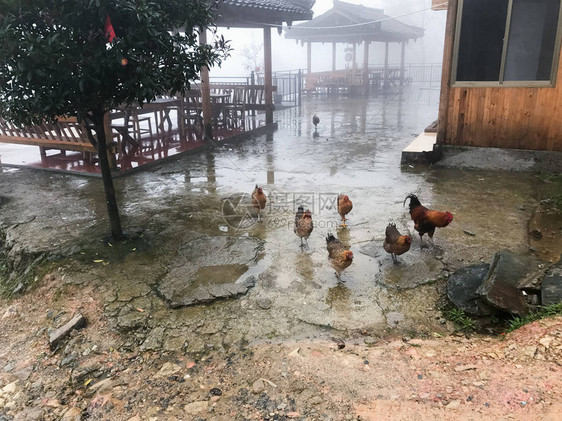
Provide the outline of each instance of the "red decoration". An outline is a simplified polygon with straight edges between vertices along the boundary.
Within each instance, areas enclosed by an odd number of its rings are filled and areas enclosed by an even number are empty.
[[[105,35],[110,43],[111,42],[116,38],[116,35],[110,19],[109,14],[106,18],[105,26],[104,29]]]
[[[126,66],[128,64],[128,60],[126,58],[122,58],[121,60],[121,64],[122,66]]]

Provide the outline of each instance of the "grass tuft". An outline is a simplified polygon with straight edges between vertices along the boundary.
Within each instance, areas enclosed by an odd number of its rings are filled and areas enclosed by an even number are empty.
[[[464,311],[457,308],[452,308],[444,313],[444,317],[456,324],[459,328],[461,330],[465,332],[470,332],[475,330],[476,326],[474,320],[468,315]]]
[[[512,320],[509,323],[506,333],[512,332],[527,324],[544,318],[562,315],[562,302],[546,306],[540,306],[537,310],[525,315],[516,317]]]

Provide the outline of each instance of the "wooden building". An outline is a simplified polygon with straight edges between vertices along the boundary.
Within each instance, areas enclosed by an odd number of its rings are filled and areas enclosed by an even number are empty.
[[[406,42],[423,36],[425,30],[421,28],[405,24],[384,14],[382,10],[344,2],[339,0],[334,0],[332,9],[321,15],[309,21],[296,25],[287,31],[286,38],[299,41],[307,46],[307,80],[320,80],[320,84],[332,84],[350,86],[362,86],[365,94],[369,83],[373,81],[373,75],[369,68],[369,48],[371,43],[383,43],[385,50],[384,68],[381,75],[376,75],[378,80],[386,81],[392,78],[394,82],[404,83],[404,67]],[[313,74],[311,70],[312,60],[312,47],[313,43],[332,43],[332,71]],[[351,45],[350,57],[351,67],[345,71],[336,69],[336,54],[337,44],[346,44]],[[390,44],[398,44],[401,49],[401,66],[396,69],[390,69],[388,62],[389,48]],[[363,51],[363,64],[362,69],[358,69],[357,60],[357,48],[362,44]]]
[[[438,119],[437,143],[445,145],[493,147],[551,151],[562,151],[562,56],[561,52],[562,22],[561,0],[448,0],[448,6],[441,90]],[[445,0],[433,0],[434,9],[441,8]]]

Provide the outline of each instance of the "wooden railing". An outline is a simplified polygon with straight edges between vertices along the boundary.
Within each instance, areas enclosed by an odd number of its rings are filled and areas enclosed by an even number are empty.
[[[75,118],[68,118],[66,119],[59,119],[57,123],[47,123],[26,127],[20,127],[6,121],[0,119],[0,142],[17,144],[34,145],[42,148],[42,152],[46,149],[56,149],[86,152],[96,152],[95,148],[87,138],[86,133],[82,124],[77,122]]]
[[[154,102],[145,104],[142,108],[134,107],[117,110],[110,113],[108,127],[112,132],[112,138],[107,141],[116,139],[118,144],[129,143],[136,146],[141,137],[160,138],[170,135],[173,131],[179,132],[180,136],[187,137],[187,131],[196,125],[185,125],[186,120],[180,116],[196,110],[192,114],[197,118],[201,117],[201,98],[197,86],[193,86],[193,90],[184,98],[176,97],[164,99],[160,98]],[[88,139],[85,128],[82,123],[77,122],[76,118],[61,118],[55,123],[45,123],[28,127],[20,127],[0,119],[0,142],[39,146],[43,157],[46,149],[54,149],[96,153],[96,149]],[[213,120],[218,121],[217,115],[221,115],[221,121],[227,121],[228,114],[235,110],[242,110],[242,119],[246,111],[262,111],[266,109],[265,98],[265,87],[261,85],[213,84],[210,91],[222,97],[220,104],[214,104],[222,108],[213,110]],[[178,118],[172,119],[170,113],[173,109],[173,116]],[[199,96],[189,100],[193,96]],[[143,115],[145,122],[143,126]]]

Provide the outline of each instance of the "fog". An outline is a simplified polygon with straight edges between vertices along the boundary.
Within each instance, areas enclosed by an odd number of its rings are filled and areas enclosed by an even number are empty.
[[[445,30],[446,11],[431,11],[431,0],[346,0],[346,2],[384,10],[385,14],[404,23],[424,28],[425,36],[415,41],[409,41],[406,47],[405,60],[407,64],[428,64],[441,63]],[[248,69],[256,66],[263,67],[263,29],[219,28],[218,33],[231,41],[232,55],[220,67],[211,69],[211,77],[244,76],[250,74]],[[307,64],[306,47],[294,40],[285,39],[285,30],[280,36],[276,28],[272,28],[272,59],[273,71],[305,69]],[[312,72],[331,70],[332,64],[332,43],[321,44],[315,42],[312,47]],[[384,64],[384,43],[372,43],[370,47],[369,66],[375,66]],[[333,5],[332,0],[316,0],[313,10],[315,18],[331,9]],[[389,64],[396,64],[400,63],[400,43],[389,43]],[[346,66],[344,55],[345,44],[338,44],[336,52],[336,67],[343,70]],[[358,49],[357,58],[359,67],[362,63],[362,49]]]

